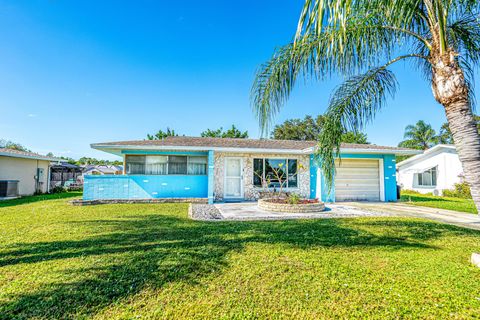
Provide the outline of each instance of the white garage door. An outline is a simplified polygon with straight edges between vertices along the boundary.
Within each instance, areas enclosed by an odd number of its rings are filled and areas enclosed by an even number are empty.
[[[380,201],[380,184],[379,161],[377,160],[351,159],[344,159],[336,162],[335,189],[335,201]]]

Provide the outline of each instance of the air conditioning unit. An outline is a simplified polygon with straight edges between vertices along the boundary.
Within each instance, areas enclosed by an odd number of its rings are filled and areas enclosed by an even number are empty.
[[[17,180],[0,180],[0,198],[18,197],[18,185],[19,181]]]

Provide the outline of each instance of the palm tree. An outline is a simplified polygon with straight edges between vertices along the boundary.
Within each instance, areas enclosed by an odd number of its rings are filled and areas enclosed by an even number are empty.
[[[262,129],[268,128],[279,108],[285,103],[299,77],[312,78],[320,81],[329,79],[334,74],[344,76],[345,82],[338,86],[332,95],[326,113],[325,129],[319,137],[317,155],[322,159],[321,163],[327,182],[331,187],[334,173],[334,160],[339,151],[341,131],[360,131],[386,103],[387,98],[394,96],[397,88],[397,81],[390,67],[397,62],[408,61],[413,69],[421,72],[431,84],[434,98],[443,106],[464,171],[466,180],[470,184],[473,198],[480,213],[480,139],[472,113],[473,95],[473,70],[480,61],[480,25],[478,17],[480,0],[306,0],[300,17],[296,34],[292,43],[278,49],[271,60],[262,65],[256,76],[252,90],[252,103]]]
[[[435,130],[428,124],[422,120],[420,120],[414,125],[408,125],[405,129],[404,137],[405,139],[404,141],[400,142],[399,146],[402,147],[425,150],[430,148],[434,145],[439,141],[439,136],[437,136]]]

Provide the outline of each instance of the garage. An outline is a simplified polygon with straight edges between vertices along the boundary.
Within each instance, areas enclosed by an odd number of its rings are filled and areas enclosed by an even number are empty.
[[[335,201],[382,201],[380,181],[381,177],[379,161],[375,159],[341,159],[341,161],[336,161],[335,190]]]

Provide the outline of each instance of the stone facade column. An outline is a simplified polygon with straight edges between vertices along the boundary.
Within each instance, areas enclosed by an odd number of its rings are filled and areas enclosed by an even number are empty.
[[[214,199],[215,182],[214,175],[214,167],[215,169],[214,162],[214,151],[209,149],[208,154],[208,203],[213,205]]]

